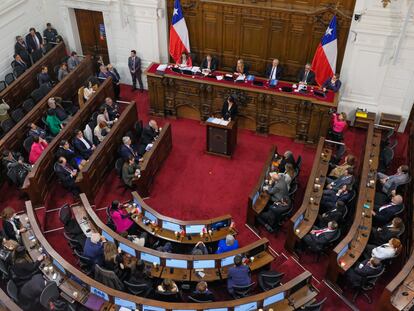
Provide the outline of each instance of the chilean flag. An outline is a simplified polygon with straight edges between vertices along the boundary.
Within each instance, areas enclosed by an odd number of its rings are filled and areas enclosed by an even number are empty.
[[[182,53],[185,52],[190,53],[190,49],[189,36],[187,26],[183,14],[180,2],[179,0],[175,0],[174,5],[174,9],[172,19],[172,24],[170,28],[170,35],[169,52],[172,58],[177,62],[180,58]]]
[[[317,84],[321,86],[328,79],[335,74],[336,70],[337,54],[337,23],[336,16],[333,17],[317,49],[314,57],[312,63],[312,70],[316,73],[316,78]]]

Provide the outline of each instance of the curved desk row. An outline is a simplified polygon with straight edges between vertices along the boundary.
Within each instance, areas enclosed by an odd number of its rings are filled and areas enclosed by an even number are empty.
[[[327,278],[332,284],[336,283],[338,276],[343,274],[356,263],[362,254],[368,242],[372,226],[372,219],[371,214],[374,208],[374,203],[376,179],[376,171],[378,167],[381,139],[381,132],[378,130],[374,130],[374,124],[370,123],[368,129],[364,160],[360,180],[360,185],[358,195],[358,199],[353,223],[348,233],[337,246],[333,249],[329,255],[329,263],[327,271]]]
[[[61,64],[63,59],[67,56],[66,48],[63,41],[56,45],[50,50],[39,60],[29,68],[1,92],[0,93],[0,99],[2,99],[10,106],[11,110],[21,107],[24,100],[30,96],[31,92],[38,87],[37,75],[41,72],[41,66],[47,66],[49,70],[49,74],[53,80],[57,80],[57,76],[55,76],[54,67]]]
[[[307,185],[302,205],[294,215],[289,219],[287,235],[285,244],[285,248],[293,253],[295,248],[296,243],[312,230],[318,215],[324,187],[329,166],[329,162],[332,155],[332,150],[326,146],[325,137],[320,137],[312,168]]]
[[[22,309],[5,293],[1,288],[0,291],[0,310],[3,311],[22,311]]]
[[[136,245],[127,239],[122,237],[104,224],[95,213],[89,204],[84,194],[81,194],[82,205],[75,205],[71,207],[77,221],[87,237],[94,232],[98,232],[110,241],[114,242],[124,252],[134,257],[143,260],[151,270],[152,277],[161,278],[169,278],[178,281],[192,281],[197,282],[202,280],[209,281],[221,280],[227,278],[228,269],[233,265],[234,256],[238,254],[242,254],[249,259],[249,266],[252,271],[262,268],[270,264],[275,259],[268,248],[268,239],[262,239],[240,249],[221,254],[201,255],[191,255],[167,253]]]
[[[74,132],[77,128],[83,130],[93,114],[103,104],[105,97],[113,97],[112,79],[110,78],[103,82],[88,101],[86,105],[81,108],[70,120],[60,132],[52,141],[44,151],[26,178],[23,188],[23,190],[27,192],[34,205],[39,205],[44,202],[48,193],[52,179],[55,178],[54,170],[54,166],[56,159],[56,152],[60,144],[61,140],[66,140],[70,141],[74,136]],[[76,94],[77,90],[82,84],[84,81],[79,80],[72,89],[74,91],[72,95]],[[85,75],[85,82],[87,79],[88,75]],[[75,76],[72,81],[77,79]],[[117,122],[114,127],[118,125]]]
[[[46,113],[48,109],[48,99],[52,97],[60,97],[66,99],[77,98],[73,96],[77,94],[78,89],[94,72],[94,68],[90,56],[85,57],[81,63],[62,80],[40,101],[36,104],[34,108],[23,117],[0,141],[0,152],[6,149],[18,151],[23,150],[23,144],[24,140],[27,136],[28,129],[27,128],[28,123],[35,123],[39,126],[41,119]]]
[[[257,183],[252,190],[248,198],[246,222],[249,227],[253,230],[257,232],[256,223],[256,217],[262,212],[266,205],[269,199],[269,194],[263,191],[262,191],[266,178],[268,177],[272,167],[273,161],[277,152],[277,147],[273,146],[270,151],[267,158],[264,166],[262,170]]]
[[[23,225],[30,223],[30,229],[23,234],[23,240],[32,259],[36,260],[41,253],[46,254],[48,258],[42,267],[42,271],[46,279],[57,281],[62,296],[71,302],[77,302],[92,310],[99,310],[104,306],[108,308],[114,307],[117,311],[121,306],[142,311],[193,310],[227,311],[238,310],[255,310],[259,308],[279,310],[295,310],[316,298],[318,291],[311,284],[312,276],[310,272],[306,271],[283,285],[269,291],[236,300],[207,303],[179,303],[163,302],[135,296],[130,294],[112,289],[90,278],[69,263],[54,250],[43,235],[38,224],[31,201],[26,201],[27,218],[24,214],[20,218]]]

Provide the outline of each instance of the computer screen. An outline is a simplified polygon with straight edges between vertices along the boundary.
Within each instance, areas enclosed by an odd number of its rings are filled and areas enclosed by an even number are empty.
[[[126,245],[122,243],[119,243],[119,246],[122,251],[131,255],[131,256],[135,256],[136,254],[135,249],[133,249],[133,248]]]
[[[234,257],[236,256],[229,256],[231,257],[227,257],[221,260],[221,267],[232,265],[234,264]]]
[[[181,232],[181,226],[177,224],[171,222],[165,221],[163,219],[162,224],[162,228],[170,231],[177,232]]]
[[[138,200],[134,197],[133,202],[141,213],[142,209],[142,208]]]
[[[62,265],[55,259],[53,259],[53,265],[57,268],[63,273],[66,274],[66,272]]]
[[[299,215],[299,217],[295,220],[294,225],[294,229],[296,229],[300,224],[303,220],[304,219],[304,215],[303,214]]]
[[[196,269],[204,269],[215,268],[215,260],[196,260],[194,261],[193,262],[193,268]]]
[[[122,307],[135,311],[136,307],[136,304],[133,302],[126,300],[125,300],[115,297],[114,302],[117,305],[121,307]]]
[[[158,221],[156,217],[157,216],[155,216],[151,213],[147,211],[146,210],[144,214],[146,218],[152,222],[158,223]]]
[[[259,196],[259,191],[257,191],[254,196],[252,200],[252,203],[254,206]]]
[[[285,296],[285,293],[283,292],[276,294],[272,296],[265,298],[264,301],[263,306],[265,307],[276,303],[280,301],[284,300]]]
[[[309,278],[302,280],[302,281],[295,285],[290,288],[289,292],[289,296],[293,294],[302,288],[306,286],[307,286],[307,285],[311,280],[311,278]]]
[[[205,225],[187,225],[185,230],[187,234],[198,234],[202,232],[205,227]]]
[[[341,250],[338,254],[337,256],[337,260],[338,260],[347,252],[349,248],[349,244],[346,244]]]
[[[109,301],[109,297],[108,294],[92,286],[90,288],[90,292],[95,295],[102,298],[107,301]]]
[[[188,262],[185,260],[170,259],[166,259],[166,267],[177,268],[187,269],[188,265]]]
[[[106,232],[107,231],[102,230],[102,236],[109,242],[115,243],[114,242],[114,238]]]
[[[257,310],[257,302],[251,302],[249,303],[237,306],[234,309],[234,311],[250,311]]]
[[[145,305],[142,306],[142,311],[165,311],[165,309],[160,307],[151,306]]]
[[[159,265],[160,265],[160,258],[156,256],[146,253],[142,252],[141,255],[141,260],[146,261],[151,263],[155,263]]]

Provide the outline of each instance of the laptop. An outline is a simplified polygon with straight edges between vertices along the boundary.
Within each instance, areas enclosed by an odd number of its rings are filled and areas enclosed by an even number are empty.
[[[171,70],[176,73],[180,73],[181,75],[181,69],[174,67],[172,67]]]
[[[192,70],[184,69],[183,71],[182,69],[182,74],[187,75],[193,75],[193,74]]]

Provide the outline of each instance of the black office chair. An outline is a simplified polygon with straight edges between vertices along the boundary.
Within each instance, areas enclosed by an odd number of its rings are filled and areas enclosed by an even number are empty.
[[[56,282],[50,281],[43,290],[40,296],[40,304],[48,310],[49,310],[50,307],[49,302],[58,299],[60,296],[59,290],[57,286]]]
[[[327,297],[326,297],[321,300],[322,301],[316,302],[311,302],[305,305],[301,310],[308,311],[321,311],[323,309],[323,305],[327,299]]]
[[[352,299],[352,302],[355,302],[358,297],[358,296],[362,294],[367,300],[370,305],[372,303],[372,299],[368,292],[372,291],[374,288],[377,281],[384,272],[386,268],[382,268],[382,269],[378,274],[371,276],[364,277],[361,279],[361,283],[355,288],[355,292]]]
[[[30,95],[34,102],[37,103],[43,98],[43,93],[40,89],[40,88],[33,90]]]
[[[93,275],[94,271],[94,263],[87,257],[82,255],[77,249],[73,249],[74,251],[75,256],[79,259],[78,263],[82,271],[89,276]]]
[[[10,275],[9,274],[9,270],[7,264],[2,260],[0,260],[0,269],[1,279],[4,280],[8,280]]]
[[[49,83],[46,83],[42,84],[39,88],[40,93],[41,91],[42,97],[43,98],[50,92],[52,88]]]
[[[8,119],[1,122],[1,127],[4,133],[7,133],[14,127],[15,123],[12,119]]]
[[[172,292],[164,292],[156,291],[155,294],[155,299],[160,301],[169,302],[178,302],[183,301],[179,292],[176,293]]]
[[[137,141],[139,141],[141,137],[143,129],[143,124],[142,120],[139,120],[135,122],[134,126],[135,134]]]
[[[295,195],[298,189],[298,183],[293,183],[293,180],[290,186],[289,194],[288,194],[291,200],[293,201]]]
[[[5,83],[8,85],[10,85],[15,79],[14,75],[12,74],[14,73],[9,73],[5,75]]]
[[[7,283],[7,293],[10,298],[12,298],[13,301],[17,303],[18,301],[18,289],[16,285],[13,280],[10,279]]]
[[[72,238],[67,232],[63,231],[63,234],[69,246],[72,250],[74,255],[80,254],[83,250],[83,246],[81,244],[78,240]],[[75,251],[76,249],[77,253]]]
[[[276,271],[261,271],[258,276],[258,283],[262,291],[267,291],[272,289],[280,285],[281,280],[283,279],[284,273],[280,273]]]
[[[188,299],[192,302],[198,303],[202,303],[213,302],[213,300],[199,300],[191,296],[188,296]]]
[[[59,212],[59,218],[61,222],[65,225],[66,225],[68,221],[70,221],[71,218],[72,220],[72,216],[69,204],[65,203],[64,205],[60,207]]]
[[[136,296],[144,297],[148,297],[151,293],[152,292],[152,288],[147,284],[135,284],[124,281],[125,288],[132,294]]]
[[[29,98],[27,99],[23,102],[22,107],[23,109],[26,113],[31,111],[34,108],[35,104],[35,103],[32,98]]]
[[[252,283],[246,286],[239,286],[233,285],[233,291],[232,295],[234,299],[238,299],[243,298],[249,296],[250,293],[253,289],[255,285],[255,282]]]
[[[24,140],[23,145],[24,148],[28,155],[29,154],[30,154],[32,143],[33,145],[33,137],[31,136],[29,136]]]
[[[104,269],[97,264],[95,264],[95,271],[94,278],[96,281],[101,283],[107,286],[117,290],[122,290],[124,289],[124,285],[115,273],[114,271]]]
[[[397,235],[397,238],[401,238],[401,237],[405,232],[405,226],[402,222],[401,226],[402,225],[400,233]]]
[[[0,92],[4,90],[7,86],[6,82],[4,81],[0,81]]]
[[[301,155],[299,155],[296,162],[296,167],[298,171],[298,175],[300,172],[302,163],[302,159]]]
[[[124,162],[123,158],[118,158],[115,163],[115,169],[118,176],[118,177],[122,179],[122,167],[124,163]]]
[[[378,171],[381,172],[385,172],[388,168],[394,157],[394,151],[393,149],[389,147],[385,147],[380,153],[379,166]]]
[[[17,124],[20,120],[22,120],[25,114],[22,108],[18,108],[13,111],[12,110],[11,117]]]
[[[13,68],[13,73],[16,78],[16,79],[22,75],[25,71],[25,69],[21,66],[17,66]]]

